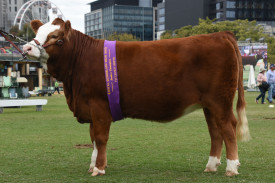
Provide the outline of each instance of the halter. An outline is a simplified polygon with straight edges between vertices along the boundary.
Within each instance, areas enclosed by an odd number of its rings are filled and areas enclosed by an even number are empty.
[[[39,49],[50,47],[48,46],[54,45],[58,45],[60,48],[63,44],[63,40],[61,40],[61,39],[56,41],[55,43],[49,44],[46,43],[42,45],[42,48],[41,47],[41,45],[39,41],[35,39],[32,40],[36,43],[36,44]]]
[[[39,49],[40,51],[52,45],[58,45],[60,48],[63,44],[65,42],[61,39],[56,41],[55,43],[51,44],[44,44],[41,46],[40,42],[38,40],[34,39],[32,40],[37,44],[35,45],[18,37],[12,34],[6,32],[2,30],[0,30],[0,34],[11,44],[21,53],[22,57],[22,58],[18,60],[20,61],[25,60],[27,57],[28,51],[24,52],[13,43],[12,41],[8,39],[8,35],[9,36],[16,39],[20,40],[20,41],[31,45]]]

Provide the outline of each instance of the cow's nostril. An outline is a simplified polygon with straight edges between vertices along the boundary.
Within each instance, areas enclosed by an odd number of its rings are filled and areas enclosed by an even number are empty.
[[[26,46],[23,46],[23,50],[24,52],[28,52],[32,50],[32,47],[28,45],[24,45]]]

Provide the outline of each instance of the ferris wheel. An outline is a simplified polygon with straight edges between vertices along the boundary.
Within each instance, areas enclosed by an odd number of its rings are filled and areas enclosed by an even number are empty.
[[[25,24],[29,23],[33,20],[37,19],[41,21],[42,23],[46,23],[54,19],[55,18],[61,18],[64,20],[66,19],[61,11],[55,4],[48,0],[31,0],[29,1],[28,1],[24,4],[22,6],[19,10],[14,20],[14,25],[18,25],[19,29],[21,30],[24,25]]]

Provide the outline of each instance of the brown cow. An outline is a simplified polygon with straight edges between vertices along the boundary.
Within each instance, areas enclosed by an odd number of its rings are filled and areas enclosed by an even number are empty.
[[[230,176],[238,174],[239,159],[237,149],[237,134],[242,141],[250,138],[245,110],[245,106],[243,86],[241,55],[234,37],[231,32],[223,32],[184,38],[157,41],[139,42],[117,42],[116,49],[121,110],[124,117],[128,117],[163,122],[171,121],[184,115],[198,108],[203,108],[211,138],[211,147],[209,159],[204,172],[214,172],[220,164],[222,145],[225,141],[227,162],[226,175]],[[71,28],[70,22],[56,19],[51,23],[43,24],[37,20],[31,22],[31,26],[36,33],[36,38],[23,47],[30,57],[34,57],[47,67],[49,73],[64,84],[64,90],[69,108],[80,123],[90,123],[90,133],[94,148],[91,159],[90,171],[93,176],[104,174],[107,162],[106,155],[106,147],[109,136],[109,131],[112,120],[107,94],[103,58],[103,48],[104,40],[97,40]],[[238,88],[238,98],[237,105],[238,123],[233,113],[233,99]]]

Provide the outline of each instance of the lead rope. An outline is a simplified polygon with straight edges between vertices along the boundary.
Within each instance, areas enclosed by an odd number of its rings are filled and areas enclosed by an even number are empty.
[[[40,47],[42,46],[36,45],[35,45],[22,39],[21,38],[14,35],[6,32],[2,30],[0,30],[0,34],[11,44],[21,53],[22,57],[22,58],[17,61],[22,61],[26,59],[27,57],[28,51],[24,52],[19,48],[10,40],[9,40],[7,36],[12,37],[12,38],[20,40],[22,42],[27,43],[38,48],[40,50],[44,49]]]

